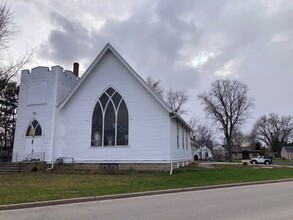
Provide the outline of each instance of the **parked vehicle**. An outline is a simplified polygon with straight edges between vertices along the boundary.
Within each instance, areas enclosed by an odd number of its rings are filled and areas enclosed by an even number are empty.
[[[264,164],[268,165],[272,163],[272,158],[267,156],[257,156],[259,157],[250,159],[250,163],[253,164]]]

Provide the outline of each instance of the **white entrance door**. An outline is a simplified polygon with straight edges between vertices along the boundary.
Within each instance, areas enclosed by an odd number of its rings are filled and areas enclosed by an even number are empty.
[[[37,158],[40,152],[41,152],[42,147],[42,137],[35,137],[27,136],[25,139],[24,159],[25,160],[39,159],[41,158]]]

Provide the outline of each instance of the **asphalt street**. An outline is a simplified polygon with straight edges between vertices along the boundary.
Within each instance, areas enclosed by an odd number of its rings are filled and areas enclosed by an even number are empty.
[[[211,219],[222,220],[263,219],[269,220],[288,219],[293,219],[293,182],[276,183],[266,184],[214,189],[188,192],[157,195],[118,199],[70,204],[43,207],[12,210],[0,211],[0,219],[11,220],[42,220],[61,219],[65,220],[80,219],[85,220],[100,219],[104,220],[111,219],[139,220],[152,219],[203,219],[207,220]]]

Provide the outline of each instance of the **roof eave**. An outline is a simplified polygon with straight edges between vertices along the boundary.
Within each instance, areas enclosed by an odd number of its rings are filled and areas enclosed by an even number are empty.
[[[56,105],[58,107],[60,111],[77,91],[82,83],[83,83],[90,73],[99,63],[100,62],[107,51],[110,50],[117,58],[132,74],[147,90],[169,113],[169,114],[174,116],[180,120],[189,130],[192,130],[188,124],[175,112],[171,109],[169,105],[166,104],[164,100],[156,94],[148,84],[143,79],[127,62],[113,47],[110,43],[107,43],[100,53],[98,55],[85,72],[81,77],[78,83],[72,91]]]
[[[109,50],[119,59],[119,61],[123,63],[123,64],[144,87],[155,97],[166,110],[170,113],[172,112],[172,109],[159,97],[154,92],[139,75],[124,59],[113,47],[109,42],[105,46],[96,58],[85,72],[74,89],[69,93],[69,95],[58,103],[57,106],[60,109],[62,109],[70,99],[90,73],[101,60],[105,53]]]

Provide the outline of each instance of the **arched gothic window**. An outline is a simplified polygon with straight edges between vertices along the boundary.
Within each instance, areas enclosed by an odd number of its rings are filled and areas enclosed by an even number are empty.
[[[36,136],[40,136],[42,135],[42,131],[41,127],[39,123],[35,118],[30,124],[27,129],[26,134],[26,136],[30,136],[34,137]]]
[[[96,104],[95,108],[93,112],[92,121],[92,131],[91,146],[109,146],[128,145],[128,110],[125,102],[122,97],[117,91],[110,87],[102,94]]]

